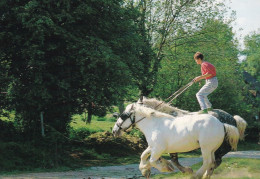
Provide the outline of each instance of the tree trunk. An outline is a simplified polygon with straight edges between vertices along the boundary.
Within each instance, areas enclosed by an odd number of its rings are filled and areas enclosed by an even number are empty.
[[[139,88],[140,92],[140,97],[144,97],[143,96],[147,97],[153,90],[154,89],[148,89],[146,86],[142,86],[140,90]]]
[[[92,107],[92,103],[89,103],[88,108],[88,112],[87,123],[90,123],[92,118],[93,108]]]
[[[124,110],[124,102],[125,101],[121,100],[119,102],[118,108],[119,106],[119,113],[122,114]]]

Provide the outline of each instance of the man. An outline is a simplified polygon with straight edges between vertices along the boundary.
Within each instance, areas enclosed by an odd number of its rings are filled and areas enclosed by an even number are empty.
[[[204,57],[202,53],[198,52],[196,52],[194,56],[194,59],[197,64],[201,65],[201,76],[198,76],[192,80],[195,82],[198,82],[203,79],[206,79],[206,83],[205,84],[199,91],[196,95],[196,96],[201,108],[201,111],[198,113],[201,114],[207,114],[208,112],[208,111],[212,110],[212,105],[209,101],[207,96],[213,92],[217,87],[218,85],[218,81],[216,75],[216,70],[214,66],[210,63],[203,60]]]

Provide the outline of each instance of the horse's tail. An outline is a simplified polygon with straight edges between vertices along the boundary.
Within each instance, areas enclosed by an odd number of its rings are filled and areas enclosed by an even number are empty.
[[[237,128],[231,125],[224,123],[224,125],[226,133],[226,139],[229,143],[231,147],[232,150],[236,150],[237,149],[237,145],[239,140],[239,132]]]
[[[234,118],[236,122],[238,130],[239,130],[239,136],[240,140],[244,140],[244,133],[247,126],[247,122],[241,117],[237,115],[235,115]]]

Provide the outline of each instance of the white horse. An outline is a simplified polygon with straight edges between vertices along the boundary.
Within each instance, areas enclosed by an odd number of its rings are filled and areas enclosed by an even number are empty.
[[[173,167],[169,162],[159,157],[164,153],[173,153],[186,152],[201,148],[203,160],[203,165],[196,173],[194,177],[199,178],[203,176],[208,177],[212,175],[215,165],[215,157],[214,152],[217,150],[224,140],[225,134],[233,149],[236,149],[239,138],[239,133],[236,127],[226,124],[221,123],[218,119],[213,116],[207,114],[195,115],[188,115],[181,117],[175,117],[155,110],[136,103],[134,103],[127,106],[124,112],[120,116],[115,124],[113,131],[114,136],[119,136],[122,130],[125,130],[135,124],[144,134],[148,143],[148,147],[141,156],[141,161],[139,167],[140,171],[145,177],[149,177],[150,173],[150,168],[153,167],[157,168],[160,172],[172,171]],[[149,160],[146,159],[150,156]]]
[[[139,103],[143,104],[148,107],[171,115],[180,117],[181,116],[198,114],[198,112],[192,112],[185,110],[180,109],[176,107],[174,107],[162,101],[158,100],[155,98],[149,98],[143,97],[143,99],[144,100],[140,101],[140,98],[137,103]],[[235,124],[239,130],[240,138],[240,140],[244,140],[244,136],[245,130],[247,126],[247,122],[244,119],[237,115],[233,116],[232,116],[228,113],[222,110],[218,109],[214,109],[213,111],[209,111],[209,113],[217,118],[222,122],[227,123],[232,125]]]
[[[181,116],[199,114],[196,112],[192,112],[180,109],[176,107],[174,107],[166,103],[155,98],[149,98],[143,97],[142,101],[139,100],[138,103],[144,104],[146,106],[171,115],[180,117]],[[226,112],[222,110],[218,109],[214,109],[214,110],[209,112],[209,114],[214,116],[218,119],[223,123],[229,124],[238,128],[240,140],[244,140],[244,135],[247,124],[247,123],[244,119],[237,115],[233,116]],[[226,139],[225,140],[215,153],[216,167],[220,165],[222,161],[222,157],[227,153],[231,151],[231,147]],[[190,167],[186,167],[181,165],[178,160],[178,154],[176,153],[170,153],[171,159],[174,164],[181,172],[186,173],[192,173],[192,169]]]

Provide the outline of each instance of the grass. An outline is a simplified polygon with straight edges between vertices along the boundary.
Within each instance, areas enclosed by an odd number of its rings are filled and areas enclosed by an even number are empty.
[[[212,176],[212,178],[219,179],[235,178],[242,179],[248,179],[246,178],[255,179],[259,179],[260,177],[260,160],[258,159],[251,159],[231,158],[224,158],[222,163],[214,172]],[[183,179],[186,178],[190,178],[190,175],[181,173],[182,172],[176,172],[178,173],[162,174],[158,174],[151,177],[156,179],[160,178],[179,178]],[[192,168],[195,172],[201,167],[202,163],[201,161],[200,163],[193,165]]]
[[[74,115],[70,124],[71,127],[76,130],[80,128],[84,128],[88,129],[92,131],[99,131],[97,132],[104,131],[111,131],[115,123],[115,120],[109,115],[108,114],[104,121],[104,118],[99,118],[95,116],[93,116],[91,123],[86,123],[84,120],[85,117],[82,115]]]
[[[115,122],[115,120],[110,114],[104,117],[100,117],[94,116],[92,118],[91,123],[87,123],[85,119],[85,114],[81,114],[83,115],[75,115],[72,117],[72,121],[70,123],[70,138],[74,140],[83,140],[85,139],[92,134],[99,132],[104,132],[106,131],[111,132]]]
[[[215,172],[214,172],[216,176],[213,178],[226,178],[227,176],[232,177],[246,178],[247,177],[255,177],[259,178],[260,176],[260,160],[258,159],[250,159],[232,158],[225,158],[219,168],[217,168]]]

